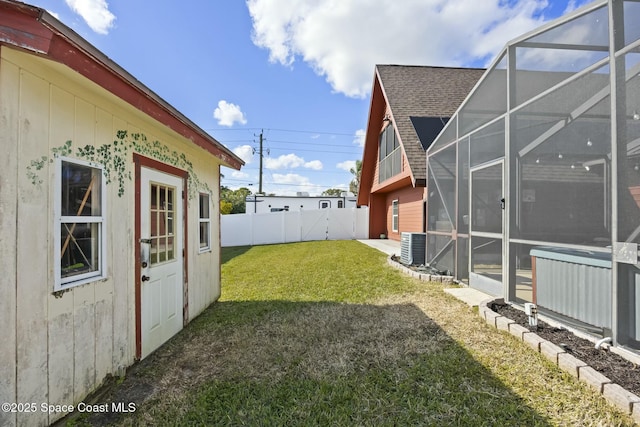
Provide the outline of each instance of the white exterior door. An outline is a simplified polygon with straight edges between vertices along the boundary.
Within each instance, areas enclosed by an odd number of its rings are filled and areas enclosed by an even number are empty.
[[[141,171],[140,193],[141,259],[141,357],[144,358],[181,330],[183,325],[183,209],[182,199],[183,183],[181,178],[143,167]]]

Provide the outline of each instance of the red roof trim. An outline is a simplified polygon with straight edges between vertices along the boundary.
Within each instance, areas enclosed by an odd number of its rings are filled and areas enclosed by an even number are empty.
[[[229,150],[162,99],[70,29],[62,24],[42,9],[10,0],[0,0],[0,43],[13,46],[44,55],[48,58],[66,65],[80,74],[99,85],[139,110],[155,119],[220,159],[225,165],[239,170],[244,162]]]

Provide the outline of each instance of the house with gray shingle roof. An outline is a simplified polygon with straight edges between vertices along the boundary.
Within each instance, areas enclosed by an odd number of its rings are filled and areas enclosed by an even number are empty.
[[[426,150],[484,73],[485,69],[391,65],[376,65],[362,163],[361,177],[357,204],[369,206],[369,238],[378,238],[383,234],[394,240],[400,240],[401,232],[424,232],[426,227],[426,182],[427,176],[425,156]]]

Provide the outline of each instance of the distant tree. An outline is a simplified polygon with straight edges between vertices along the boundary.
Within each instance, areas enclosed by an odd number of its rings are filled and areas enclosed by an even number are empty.
[[[331,188],[326,190],[321,193],[322,196],[338,197],[341,196],[344,191],[344,190],[336,188]]]
[[[357,195],[359,190],[360,184],[362,165],[362,161],[360,160],[356,160],[356,164],[355,168],[351,168],[350,171],[354,176],[353,180],[350,183],[350,191],[355,195]]]
[[[223,206],[222,201],[230,203],[232,207],[229,213],[233,214],[246,212],[246,197],[252,194],[250,190],[246,187],[242,187],[236,190],[232,190],[225,186],[222,186],[220,191],[221,205],[221,210]]]
[[[227,214],[231,214],[231,213],[233,209],[233,204],[230,202],[226,200],[221,200],[220,203],[220,210],[221,214],[225,215]]]

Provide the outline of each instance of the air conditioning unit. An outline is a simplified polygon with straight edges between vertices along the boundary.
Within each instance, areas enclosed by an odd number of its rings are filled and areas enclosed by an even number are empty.
[[[404,264],[411,265],[416,264],[420,265],[425,263],[426,239],[426,233],[415,233],[403,232],[401,235],[401,257],[400,261]]]

